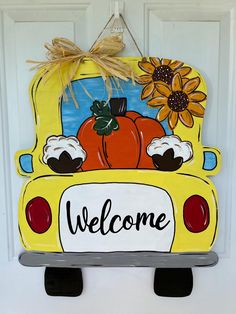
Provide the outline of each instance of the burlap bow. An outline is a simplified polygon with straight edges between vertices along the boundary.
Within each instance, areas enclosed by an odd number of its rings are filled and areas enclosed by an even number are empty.
[[[112,87],[111,80],[114,79],[119,87],[119,79],[127,81],[127,80],[131,79],[134,84],[136,77],[130,65],[122,61],[118,58],[114,57],[116,54],[124,49],[125,45],[122,40],[122,36],[116,35],[103,38],[103,39],[96,42],[88,52],[81,50],[80,47],[69,40],[64,38],[56,38],[52,40],[52,44],[45,44],[45,48],[47,49],[47,61],[36,61],[28,60],[27,62],[38,64],[32,68],[35,69],[43,69],[42,74],[44,80],[47,81],[54,72],[57,71],[62,85],[62,93],[66,98],[65,89],[68,87],[75,104],[78,108],[78,103],[74,96],[72,89],[71,82],[84,59],[85,58],[89,58],[97,65],[98,71],[104,80],[108,94],[108,99],[110,99],[112,92]],[[68,67],[68,75],[63,77],[62,73],[62,69],[65,65]]]

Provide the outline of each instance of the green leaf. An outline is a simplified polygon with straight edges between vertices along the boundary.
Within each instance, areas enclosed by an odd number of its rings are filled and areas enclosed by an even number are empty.
[[[90,107],[90,109],[92,112],[94,116],[107,115],[107,116],[111,115],[110,107],[108,106],[108,102],[104,101],[100,101],[96,100],[92,103],[94,104]]]
[[[110,106],[109,108],[108,102],[95,100],[90,108],[95,118],[94,130],[96,130],[98,135],[109,135],[114,130],[118,130],[119,126],[117,121],[115,117],[111,113]]]
[[[109,135],[114,130],[118,130],[119,128],[118,122],[117,121],[115,117],[111,115],[107,115],[105,116],[97,116],[96,119],[94,126],[94,128],[97,132],[98,135]]]

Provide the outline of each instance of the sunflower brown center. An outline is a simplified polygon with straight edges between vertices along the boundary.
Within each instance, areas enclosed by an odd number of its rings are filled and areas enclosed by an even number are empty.
[[[169,66],[165,65],[161,65],[161,66],[156,67],[154,71],[152,77],[154,82],[155,81],[160,81],[158,80],[165,82],[167,84],[171,84],[172,79],[174,75],[173,71]]]
[[[168,98],[168,105],[170,109],[176,112],[180,112],[185,110],[187,108],[188,104],[188,98],[186,94],[184,92],[180,91],[174,91],[176,92],[172,92]]]

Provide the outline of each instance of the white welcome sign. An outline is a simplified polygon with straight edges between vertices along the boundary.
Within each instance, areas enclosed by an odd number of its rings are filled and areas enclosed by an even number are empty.
[[[72,186],[65,190],[60,201],[60,219],[59,223],[61,244],[65,252],[90,252],[129,251],[137,251],[146,250],[164,252],[169,252],[173,241],[175,226],[172,200],[166,191],[160,188],[148,185],[129,183],[92,183]]]

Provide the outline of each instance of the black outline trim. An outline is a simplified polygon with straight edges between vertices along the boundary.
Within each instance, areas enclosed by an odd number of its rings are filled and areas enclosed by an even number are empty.
[[[218,210],[218,205],[215,193],[213,189],[212,190],[212,191],[216,207],[216,220],[215,229],[212,241],[210,245],[211,246],[212,246],[216,238],[216,236],[218,228],[218,217],[219,219],[218,214],[219,208]]]
[[[199,125],[198,136],[198,141],[200,144],[201,136],[201,125]]]
[[[177,174],[186,176],[193,177],[200,180],[204,182],[208,185],[210,185],[210,183],[206,180],[202,178],[195,175],[193,175],[186,173],[177,173]]]
[[[20,227],[19,223],[18,226],[18,231],[22,242],[25,248],[27,247],[27,246],[24,240],[23,239],[22,233]]]

